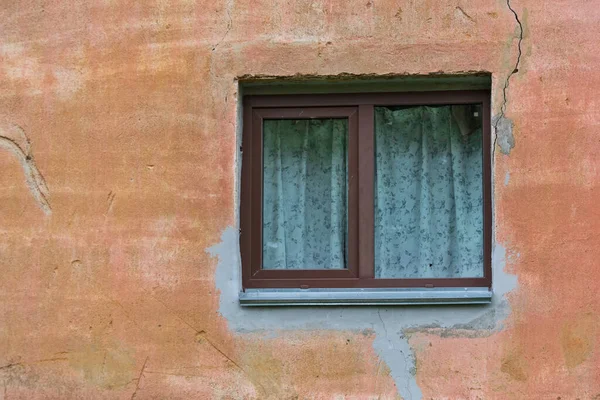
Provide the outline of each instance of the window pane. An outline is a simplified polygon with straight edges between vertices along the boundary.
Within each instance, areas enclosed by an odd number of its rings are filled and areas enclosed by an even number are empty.
[[[478,105],[447,106],[375,107],[376,171],[375,196],[375,278],[462,278],[483,276],[483,212],[482,169],[482,108]]]
[[[346,269],[347,237],[347,141],[348,119],[298,119],[294,120],[264,120],[263,132],[263,269]]]

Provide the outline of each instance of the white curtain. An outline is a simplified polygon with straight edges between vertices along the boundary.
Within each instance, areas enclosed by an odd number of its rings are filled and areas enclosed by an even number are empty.
[[[301,120],[265,120],[263,128],[263,182],[263,269],[346,269],[347,194],[347,119],[307,119]]]
[[[482,139],[480,119],[481,112],[472,106],[446,106],[434,107],[421,106],[417,107],[375,107],[376,170],[375,197],[375,274],[377,278],[432,278],[483,277],[483,218],[482,195]]]

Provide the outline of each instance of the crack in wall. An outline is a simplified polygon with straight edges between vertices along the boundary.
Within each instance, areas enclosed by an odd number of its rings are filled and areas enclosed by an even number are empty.
[[[514,146],[513,126],[512,121],[506,118],[505,114],[508,100],[507,97],[507,93],[512,76],[519,72],[519,68],[522,54],[522,44],[524,33],[523,25],[517,13],[512,7],[509,0],[506,0],[507,6],[512,13],[519,28],[519,37],[517,45],[518,53],[514,67],[505,80],[502,92],[504,93],[499,115],[495,118],[494,129],[495,133],[492,158],[495,156],[496,145],[498,144],[502,152],[508,155]],[[499,139],[501,143],[497,143]]]
[[[144,373],[145,368],[149,357],[146,357],[146,358],[143,364],[139,375],[136,381],[136,386],[134,392],[133,392],[131,397],[130,400],[134,400],[136,396],[140,386],[140,382]]]
[[[358,332],[369,330],[374,332],[373,348],[382,361],[386,363],[400,395],[407,400],[417,400],[423,397],[416,379],[416,360],[409,342],[408,334],[419,332],[437,333],[439,328],[440,335],[470,337],[470,335],[487,336],[502,329],[502,321],[510,314],[510,305],[503,297],[517,286],[517,278],[504,272],[506,262],[504,248],[498,244],[494,245],[492,265],[493,271],[494,293],[491,305],[471,306],[386,307],[361,306],[295,307],[240,307],[238,297],[241,281],[241,268],[239,252],[239,230],[231,226],[222,231],[221,242],[205,250],[212,256],[218,259],[215,275],[216,288],[220,291],[219,310],[233,332],[242,335],[246,333],[264,332],[267,338],[282,334],[286,331],[345,331]]]
[[[213,46],[211,50],[214,51],[218,48],[225,39],[229,33],[232,28],[233,21],[231,15],[231,11],[233,7],[233,0],[227,0],[226,5],[226,12],[228,20],[226,26],[226,30],[225,32],[219,41],[214,45]]]
[[[31,152],[31,143],[25,132],[20,126],[13,124],[0,126],[0,147],[11,153],[17,158],[23,169],[25,175],[26,183],[36,202],[46,215],[50,215],[52,211],[49,200],[49,190],[43,177],[36,165],[34,158]]]
[[[470,21],[474,23],[475,21],[469,14],[464,11],[464,9],[459,6],[458,5],[455,9],[457,10],[465,17]]]
[[[258,386],[262,389],[262,393],[268,393],[263,384],[260,380],[239,362],[229,355],[217,345],[215,341],[209,336],[205,330],[199,329],[182,317],[178,313],[157,297],[152,295],[149,291],[143,290],[144,294],[164,307],[167,312],[186,326],[190,328],[196,335],[196,341],[200,342],[198,339],[207,344],[219,354],[224,357],[225,360],[236,368],[250,380],[254,385]],[[144,334],[148,334],[147,330],[141,326],[128,310],[118,301],[114,299],[103,290],[101,286],[97,284],[91,276],[88,276],[98,294],[103,297],[109,302],[119,307],[126,319],[129,321]],[[138,386],[132,395],[131,400],[134,398],[139,388],[139,379],[141,379],[143,373],[152,373],[144,368],[149,358],[147,356],[138,379],[134,378],[131,382],[136,381]],[[18,364],[9,364],[8,366],[0,367],[0,370],[17,365]],[[72,263],[80,263],[80,260],[73,260]],[[264,379],[270,379],[268,376]]]
[[[67,357],[53,357],[55,358],[50,358],[31,361],[16,362],[12,362],[8,364],[1,366],[0,367],[0,371],[4,370],[8,370],[14,368],[34,365],[38,364],[54,362],[61,361],[67,361],[71,360]]]
[[[492,265],[494,293],[491,304],[479,306],[469,306],[387,307],[357,306],[343,307],[339,306],[323,307],[240,307],[238,294],[241,289],[241,265],[239,253],[239,229],[231,225],[222,232],[221,241],[205,251],[218,260],[215,275],[216,286],[220,293],[219,312],[227,322],[230,330],[239,335],[260,332],[265,333],[265,341],[289,331],[313,331],[358,332],[368,330],[374,332],[373,347],[379,358],[376,380],[379,376],[381,362],[385,362],[399,394],[406,400],[420,400],[423,395],[416,378],[416,357],[409,343],[410,335],[419,332],[438,334],[442,337],[483,337],[490,336],[503,329],[503,322],[510,314],[510,305],[504,296],[517,287],[517,277],[504,271],[506,263],[505,250],[498,242],[493,245]],[[512,122],[504,117],[507,101],[507,92],[511,76],[518,72],[522,51],[523,29],[520,19],[507,0],[509,8],[514,14],[520,29],[518,48],[519,54],[513,70],[508,76],[503,89],[503,100],[500,117],[512,126]],[[291,77],[246,75],[239,78],[243,80],[294,79],[307,78],[299,75]],[[238,118],[236,126],[237,141],[241,144],[241,103],[238,102]],[[332,78],[353,80],[368,77],[367,75],[340,74]],[[235,198],[236,210],[239,206],[239,179]],[[496,131],[503,126],[498,119],[493,122]],[[238,179],[241,154],[236,154]],[[329,77],[314,75],[321,80]],[[440,72],[428,75],[446,75]],[[494,149],[498,138],[496,134]],[[378,79],[382,76],[372,75]]]

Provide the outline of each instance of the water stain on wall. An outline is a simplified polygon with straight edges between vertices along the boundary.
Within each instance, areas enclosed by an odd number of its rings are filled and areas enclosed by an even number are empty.
[[[575,319],[565,322],[562,327],[560,333],[560,342],[566,366],[570,369],[575,368],[589,358],[594,348],[594,344],[598,329],[598,317],[590,313],[586,313]]]

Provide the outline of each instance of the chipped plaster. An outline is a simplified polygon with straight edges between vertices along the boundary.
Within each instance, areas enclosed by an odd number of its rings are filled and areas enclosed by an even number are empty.
[[[241,287],[241,271],[238,229],[229,226],[223,232],[219,243],[207,249],[209,254],[218,258],[215,280],[220,293],[220,303],[219,312],[227,321],[230,329],[238,334],[254,332],[262,332],[268,335],[276,335],[283,331],[304,330],[325,330],[352,331],[373,330],[376,335],[373,345],[378,355],[388,366],[400,394],[407,400],[421,399],[421,392],[414,377],[415,360],[406,335],[406,330],[425,329],[434,327],[472,331],[479,330],[494,332],[502,328],[502,323],[510,311],[505,295],[516,287],[517,282],[516,277],[505,272],[506,258],[506,251],[499,243],[494,247],[492,264],[494,297],[491,304],[483,306],[369,307],[250,307],[240,307],[237,297]]]
[[[376,336],[373,342],[374,350],[387,365],[400,395],[407,400],[422,399],[422,393],[416,381],[416,361],[407,336],[416,331],[439,327],[441,336],[466,335],[488,336],[502,329],[504,320],[510,313],[510,307],[505,295],[517,287],[517,277],[506,272],[506,250],[501,244],[495,243],[492,258],[493,289],[494,295],[491,304],[480,306],[430,306],[380,307],[365,306],[331,307],[241,307],[237,297],[241,289],[241,263],[239,247],[239,229],[230,225],[223,231],[220,242],[207,249],[208,254],[218,259],[215,280],[217,288],[220,292],[219,312],[227,320],[229,328],[237,334],[260,332],[270,336],[277,335],[284,331],[305,330],[361,331],[372,330]],[[504,152],[505,138],[497,133],[507,125],[503,121],[509,121],[509,128],[506,132],[512,139],[512,123],[504,115],[506,98],[501,106],[500,124],[495,123],[498,144]],[[239,209],[239,192],[241,160],[241,151],[236,153],[237,174],[235,199],[237,211]],[[238,100],[236,130],[237,142],[241,144],[242,106]],[[238,97],[243,98],[243,87],[238,86]],[[510,74],[505,83],[503,93],[505,97]],[[507,138],[513,148],[515,140]]]
[[[571,8],[560,2],[511,0],[525,28],[521,65],[507,87],[506,117],[513,121],[518,147],[507,156],[498,155],[494,169],[496,241],[510,247],[509,270],[519,275],[519,290],[510,294],[510,303],[484,308],[476,319],[446,327],[417,318],[409,328],[390,314],[413,318],[413,310],[380,308],[381,321],[359,310],[318,309],[315,323],[303,309],[287,310],[304,316],[305,331],[282,331],[274,340],[262,338],[260,320],[252,334],[228,329],[248,322],[217,317],[220,292],[214,288],[215,261],[202,251],[216,242],[226,226],[234,226],[235,142],[232,78],[244,76],[307,76],[428,74],[434,71],[489,71],[493,76],[495,114],[500,115],[503,88],[515,64],[518,28],[504,1],[460,4],[472,23],[450,2],[372,2],[353,5],[333,1],[330,9],[307,9],[305,1],[275,3],[235,1],[208,4],[185,1],[136,7],[116,2],[33,5],[5,2],[1,106],[9,121],[23,125],[33,144],[36,163],[52,190],[52,218],[44,218],[24,183],[23,169],[12,150],[0,149],[5,168],[2,175],[2,306],[0,313],[0,397],[11,398],[129,398],[138,389],[136,398],[266,398],[261,383],[278,394],[295,393],[300,398],[394,398],[390,372],[404,394],[419,397],[410,377],[410,346],[417,355],[417,381],[424,398],[594,398],[600,395],[598,337],[599,300],[593,288],[597,280],[598,178],[598,72],[589,66],[598,65],[598,16],[591,3]],[[331,327],[348,312],[368,319],[375,329],[365,336]],[[452,308],[439,308],[445,326],[455,321]],[[167,217],[174,222],[171,230],[156,230],[155,223]],[[318,368],[338,374],[316,378],[313,373]],[[238,269],[237,262],[221,265],[219,272]],[[373,346],[392,370],[374,360]],[[84,81],[69,81],[77,77],[55,71],[77,71]],[[271,320],[283,310],[268,309],[263,312]],[[317,325],[327,311],[331,315],[324,329]],[[505,330],[498,322],[512,309]],[[346,335],[358,338],[345,348]],[[233,366],[227,355],[250,373]],[[396,338],[401,331],[410,343]],[[510,170],[509,185],[501,185]]]
[[[501,115],[496,118],[495,124],[496,142],[500,149],[503,154],[508,155],[510,154],[510,152],[515,145],[515,140],[513,134],[513,122],[509,119],[502,115]]]

